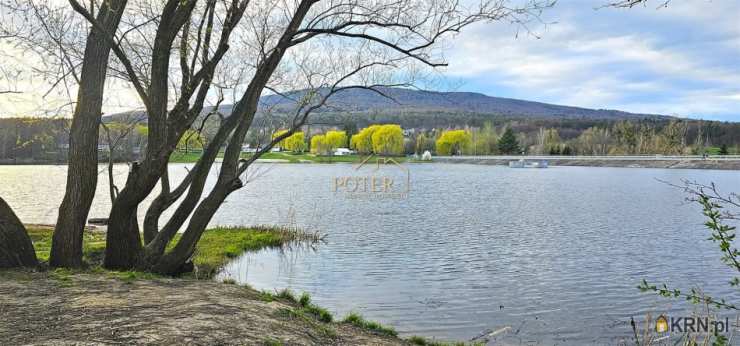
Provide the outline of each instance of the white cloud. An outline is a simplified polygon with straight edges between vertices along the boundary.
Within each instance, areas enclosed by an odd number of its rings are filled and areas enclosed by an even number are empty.
[[[450,56],[449,76],[467,79],[478,88],[490,87],[492,91],[530,99],[589,107],[623,109],[636,112],[671,113],[690,115],[737,115],[740,121],[740,102],[735,98],[740,81],[740,35],[740,2],[719,1],[711,2],[675,2],[682,4],[668,9],[641,8],[628,11],[605,9],[593,11],[583,2],[574,1],[555,9],[547,17],[559,22],[536,29],[541,39],[525,35],[515,39],[503,25],[478,26],[456,38]]]

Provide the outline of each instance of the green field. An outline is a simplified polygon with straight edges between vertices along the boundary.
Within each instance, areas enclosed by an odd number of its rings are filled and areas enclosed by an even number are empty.
[[[299,163],[303,162],[318,163],[350,162],[358,162],[362,159],[357,155],[335,156],[318,156],[313,154],[307,153],[276,152],[270,152],[262,155],[259,159],[280,160],[286,160],[291,163]],[[246,153],[242,156],[246,158],[251,156],[250,154]]]
[[[319,156],[314,154],[306,153],[278,152],[269,152],[262,155],[259,159],[268,160],[283,160],[287,163],[359,163],[367,156],[357,155],[333,156]],[[187,153],[179,152],[174,152],[170,158],[170,163],[195,163],[201,156],[201,152],[191,152]],[[410,160],[406,157],[396,157],[392,158],[398,162],[406,162]],[[241,157],[246,159],[251,157],[252,153],[242,153]],[[224,156],[222,151],[218,157]]]

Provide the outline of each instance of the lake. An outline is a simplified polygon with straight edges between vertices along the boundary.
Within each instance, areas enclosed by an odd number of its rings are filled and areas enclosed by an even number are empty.
[[[432,163],[404,165],[409,170],[386,173],[395,178],[395,189],[410,179],[410,192],[401,196],[360,196],[334,191],[337,178],[359,174],[351,164],[259,164],[251,174],[248,186],[230,196],[213,219],[212,225],[288,224],[327,234],[327,243],[308,249],[269,250],[243,255],[224,269],[219,278],[230,277],[259,289],[289,289],[309,292],[316,303],[341,316],[351,311],[395,327],[402,335],[417,335],[465,341],[482,333],[508,326],[512,328],[503,338],[507,343],[614,344],[630,337],[629,317],[642,321],[647,312],[685,315],[692,307],[682,301],[656,297],[635,289],[642,279],[681,288],[702,287],[709,294],[737,300],[740,296],[727,283],[733,272],[720,262],[716,245],[706,240],[708,234],[698,205],[684,203],[684,193],[659,181],[679,182],[684,179],[716,183],[725,190],[740,190],[740,171],[726,171],[576,167],[553,167],[546,169],[514,169],[498,166]],[[0,166],[0,193],[26,223],[53,223],[62,197],[66,168],[62,166]],[[106,177],[102,175],[91,217],[105,217],[109,206]],[[171,165],[171,177],[183,177],[186,165]],[[120,181],[125,179],[126,166],[116,166]]]

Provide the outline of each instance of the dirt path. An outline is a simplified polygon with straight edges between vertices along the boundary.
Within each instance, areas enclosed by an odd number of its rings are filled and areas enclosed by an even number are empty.
[[[345,323],[323,323],[309,316],[294,313],[299,307],[290,301],[265,299],[264,295],[249,288],[213,282],[183,279],[162,279],[126,281],[101,274],[79,274],[61,277],[52,273],[33,273],[13,271],[0,271],[0,344],[5,345],[88,345],[92,344],[219,345],[396,345],[405,343],[400,339],[377,335]]]

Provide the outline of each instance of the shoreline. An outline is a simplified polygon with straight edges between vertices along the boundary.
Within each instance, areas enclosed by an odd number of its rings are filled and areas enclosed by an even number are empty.
[[[423,163],[468,164],[487,165],[508,166],[509,162],[521,159],[530,160],[547,160],[551,166],[602,167],[631,168],[687,169],[732,170],[740,170],[740,157],[736,156],[725,158],[712,157],[705,159],[698,157],[683,157],[675,156],[671,157],[637,156],[633,157],[625,156],[599,156],[595,157],[587,156],[580,157],[576,156],[571,157],[531,156],[453,156],[449,157],[433,157],[431,161],[418,161],[408,156],[398,160],[402,163]],[[268,158],[255,160],[259,163],[286,164],[322,164],[355,163],[347,157],[342,157],[338,159],[323,161],[297,160],[290,160],[278,158]],[[66,163],[52,162],[20,162],[16,163],[0,162],[0,166],[66,166]],[[176,161],[169,164],[186,164],[195,162],[183,161]],[[116,164],[126,164],[124,161]]]
[[[105,233],[93,227],[86,229],[83,245],[87,267],[79,269],[49,268],[47,264],[53,225],[25,224],[41,264],[35,268],[0,269],[0,309],[6,318],[0,321],[0,339],[15,344],[107,344],[120,343],[149,345],[187,344],[327,345],[449,345],[444,342],[416,336],[401,338],[393,328],[368,320],[355,313],[337,318],[325,309],[314,304],[306,292],[299,296],[289,290],[275,291],[259,291],[246,284],[239,285],[232,279],[216,280],[214,273],[227,262],[243,253],[292,243],[321,241],[321,236],[292,229],[262,226],[238,227],[218,227],[207,230],[198,245],[198,253],[193,259],[197,271],[176,277],[136,271],[110,271],[99,266],[105,244]]]
[[[651,168],[674,169],[698,169],[721,170],[740,170],[740,160],[716,159],[675,159],[611,158],[560,158],[532,157],[523,156],[516,158],[496,158],[492,157],[466,158],[453,158],[447,157],[443,158],[437,157],[433,158],[433,162],[454,164],[461,163],[468,164],[508,166],[510,161],[515,161],[521,158],[528,160],[547,160],[550,166],[604,167],[629,168]]]

